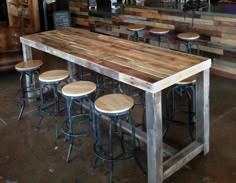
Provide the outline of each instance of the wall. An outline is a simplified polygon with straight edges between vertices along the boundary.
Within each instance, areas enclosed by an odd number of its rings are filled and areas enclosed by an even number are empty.
[[[236,17],[228,15],[228,16],[217,14],[218,15],[210,14],[195,14],[179,12],[178,11],[156,10],[144,8],[132,7],[124,7],[124,13],[120,15],[113,15],[110,17],[89,16],[87,3],[82,0],[71,0],[69,4],[70,11],[72,14],[72,22],[74,26],[83,27],[98,32],[114,36],[126,38],[128,34],[127,27],[128,24],[140,24],[145,25],[147,30],[153,27],[167,28],[171,30],[170,39],[174,49],[178,43],[176,37],[176,33],[189,31],[199,33],[201,36],[199,42],[201,52],[203,56],[207,56],[213,58],[214,68],[213,66],[212,72],[217,74],[236,79]],[[145,32],[142,36],[146,36]],[[191,22],[194,16],[193,23]]]

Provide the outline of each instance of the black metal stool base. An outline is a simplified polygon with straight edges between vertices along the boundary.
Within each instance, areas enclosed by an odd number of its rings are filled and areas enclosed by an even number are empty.
[[[94,145],[94,149],[96,156],[96,157],[93,163],[93,168],[96,168],[96,164],[99,159],[109,162],[109,182],[112,183],[113,171],[114,161],[121,160],[125,160],[131,158],[135,156],[136,143],[135,138],[135,125],[133,120],[131,119],[130,112],[126,112],[118,114],[107,114],[101,113],[97,111],[99,113],[97,117],[96,124],[96,141]],[[102,142],[101,135],[101,116],[103,115],[110,118],[109,126],[109,130],[108,134],[109,138],[107,143]],[[131,137],[130,141],[126,141],[125,137],[127,137],[126,133],[122,132],[122,128],[120,120],[123,119],[127,119],[127,117],[132,126],[132,130]],[[119,153],[115,154],[114,150],[115,150],[113,145],[115,141],[116,141],[119,140],[120,148],[120,149]],[[120,128],[119,126],[120,131],[118,132],[117,129],[117,124],[119,124]],[[114,139],[114,135],[118,133],[117,137],[115,138]],[[126,142],[130,142],[127,145]],[[117,133],[114,133],[114,129],[115,131]]]
[[[57,118],[59,115],[64,109],[62,110],[60,109],[59,98],[57,90],[58,85],[59,87],[60,81],[57,82],[48,82],[50,83],[44,82],[40,82],[40,106],[39,108],[40,112],[40,116],[35,126],[35,131],[39,130],[39,128],[45,116],[53,116],[55,119],[55,132],[56,140],[58,137],[58,127],[57,123],[58,119]],[[51,89],[53,93],[53,100],[51,103],[47,104],[46,101],[46,96],[45,98],[46,93],[50,92]]]
[[[200,55],[200,51],[199,46],[196,42],[190,41],[181,41],[181,44],[180,42],[178,50],[180,50],[180,45],[183,44],[186,48],[187,53],[193,54],[192,53],[192,48],[195,44],[197,52],[197,55]]]
[[[68,117],[67,121],[63,124],[62,129],[62,131],[65,135],[64,141],[69,141],[69,146],[66,161],[69,162],[70,162],[71,153],[73,148],[74,142],[74,138],[78,137],[93,136],[94,136],[94,125],[93,108],[93,104],[90,98],[90,96],[86,95],[84,96],[78,97],[74,97],[66,96],[67,105],[66,103],[67,109],[67,113]],[[73,127],[73,123],[75,122],[77,118],[81,118],[87,116],[89,117],[89,119],[82,119],[84,120],[78,119],[77,123],[81,124],[88,121],[92,127],[92,129],[88,131],[82,131],[75,133],[75,131]],[[76,103],[80,104],[80,114],[74,115],[72,113],[72,107],[74,103]],[[82,113],[82,107],[83,103],[86,99],[87,100],[89,104],[89,113],[86,114]]]
[[[37,89],[33,82],[33,77],[34,75],[38,75],[40,73],[39,70],[40,69],[32,69],[34,70],[22,71],[17,71],[20,75],[20,87],[21,87],[20,91],[17,92],[17,97],[19,92],[20,96],[19,98],[20,106],[20,111],[18,116],[18,120],[20,120],[23,114],[25,107],[25,100],[28,99],[28,100],[33,99],[31,100],[36,99],[37,95]],[[30,82],[30,86],[29,87],[25,87],[24,84],[26,82],[26,78],[27,76]],[[29,94],[30,95],[31,92],[32,96],[26,96]]]
[[[190,83],[190,84],[179,85],[177,84],[172,87],[168,92],[166,98],[166,113],[165,122],[167,126],[163,134],[164,137],[166,135],[168,130],[171,125],[183,125],[187,124],[189,128],[189,133],[192,140],[194,140],[193,131],[195,124],[195,119],[194,121],[195,115],[195,104],[196,106],[195,97],[195,87],[194,83]],[[178,108],[179,106],[175,99],[177,95],[178,96],[182,97],[186,95],[187,97],[188,102],[187,106],[187,110],[183,111],[179,111]],[[176,119],[177,111],[187,113],[188,115],[188,120],[186,121],[181,121]]]

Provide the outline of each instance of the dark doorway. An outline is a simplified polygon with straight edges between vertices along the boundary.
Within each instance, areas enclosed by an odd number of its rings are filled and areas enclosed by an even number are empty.
[[[51,4],[48,4],[46,7],[47,14],[48,30],[50,30],[54,29],[53,18],[53,13],[56,11],[65,10],[69,10],[69,0],[56,0],[56,2]],[[43,1],[45,0],[38,0],[39,8],[40,24],[41,30],[44,31],[45,31],[45,23],[44,16]]]
[[[3,22],[8,22],[8,18],[7,9],[6,0],[0,0],[0,21]]]

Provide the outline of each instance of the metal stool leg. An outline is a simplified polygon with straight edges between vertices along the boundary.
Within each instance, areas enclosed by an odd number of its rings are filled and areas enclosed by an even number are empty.
[[[138,31],[131,31],[132,35],[133,33],[134,41],[138,42],[137,41],[139,40]],[[128,39],[129,40],[130,40],[131,34],[129,32]]]
[[[136,41],[137,42],[139,38],[138,33],[138,31],[134,31],[134,41]]]
[[[45,84],[41,82],[40,83],[40,117],[35,127],[35,130],[38,130],[41,123],[44,117],[44,115],[46,108],[44,93]]]
[[[169,129],[170,125],[169,126],[169,121],[173,120],[174,108],[174,91],[172,87],[171,90],[168,91],[166,97],[166,116],[167,122],[166,124],[167,126],[163,133],[163,137],[165,137]]]
[[[128,39],[129,41],[132,33],[134,36],[134,32],[133,31],[129,31]]]
[[[170,48],[170,42],[168,37],[164,35],[163,34],[163,38],[165,38],[167,43],[167,47]]]
[[[190,53],[191,55],[191,45],[192,47],[191,41],[187,41],[186,44],[187,49],[187,53]]]
[[[112,162],[113,158],[113,141],[112,143],[113,137],[112,139],[113,134],[112,131],[113,127],[113,123],[114,122],[110,121],[109,128],[109,156],[110,160],[109,165],[109,169],[110,173],[109,178],[109,182],[112,183],[113,173],[113,160]]]
[[[58,126],[57,121],[59,120],[57,120],[59,113],[60,109],[59,108],[59,101],[57,91],[57,84],[54,84],[53,87],[54,102],[54,112],[55,124],[56,138],[57,140],[58,136]]]
[[[187,93],[188,91],[189,103],[189,130],[190,136],[193,142],[194,138],[193,133],[194,124],[195,108],[195,90],[194,85],[193,87],[192,85],[188,87],[189,92],[188,90]]]
[[[158,45],[160,48],[161,36],[160,35],[157,35]]]
[[[102,148],[101,139],[101,127],[100,129],[101,121],[101,115],[100,112],[97,116],[96,114],[96,119],[94,119],[95,121],[95,135],[94,151],[96,152],[100,152]],[[92,167],[95,168],[96,168],[96,165],[99,159],[98,155],[97,157],[96,155],[94,162],[93,160]]]
[[[66,100],[67,111],[68,119],[68,125],[69,127],[68,132],[69,136],[68,134],[69,143],[70,143],[67,155],[67,162],[69,162],[70,158],[73,145],[73,138],[74,137],[70,136],[73,132],[72,127],[72,116],[71,112],[72,113],[71,109],[73,100],[71,97],[67,97]]]
[[[20,120],[22,116],[25,106],[25,97],[24,84],[24,80],[23,82],[25,75],[25,73],[21,73],[20,76],[20,81],[21,89],[20,104],[20,112],[18,116],[18,120]]]

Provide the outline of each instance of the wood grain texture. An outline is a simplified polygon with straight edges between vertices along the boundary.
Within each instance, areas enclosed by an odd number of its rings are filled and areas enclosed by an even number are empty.
[[[43,63],[41,60],[33,60],[26,62],[22,62],[15,65],[15,69],[21,71],[25,71],[39,68],[40,67],[44,64]]]
[[[69,77],[69,75],[68,71],[64,70],[49,70],[51,71],[47,71],[39,75],[39,80],[45,82],[55,82],[63,80]]]
[[[224,52],[227,51],[232,50],[236,51],[233,41],[229,41],[226,39],[232,39],[224,36],[226,34],[235,34],[236,30],[235,28],[236,24],[236,19],[233,17],[221,17],[218,15],[207,16],[203,15],[179,12],[170,12],[163,10],[154,10],[142,8],[134,7],[125,7],[124,11],[121,15],[111,16],[112,23],[111,25],[127,26],[131,24],[137,24],[146,26],[147,29],[155,28],[163,28],[168,29],[172,31],[180,32],[184,32],[188,31],[198,33],[200,34],[200,41],[207,41],[204,44],[200,43],[200,47],[202,52],[209,52],[216,56],[220,55],[224,56]],[[128,32],[116,29],[112,30],[107,29],[101,30],[103,28],[99,28],[99,32],[106,34],[113,35],[112,31],[116,32],[115,36],[119,35],[123,37],[128,37]],[[76,21],[76,26],[90,28],[89,24],[85,24],[84,21]],[[94,21],[94,28],[98,24],[104,22],[103,18]],[[213,37],[222,38],[222,40],[213,42],[209,41]],[[78,10],[79,13],[85,12],[88,10]],[[75,14],[76,17],[80,17],[79,16]],[[72,0],[74,3],[78,3]],[[140,37],[144,37],[142,34]],[[221,45],[218,43],[224,43]],[[75,6],[73,4],[72,8]],[[173,43],[175,44],[175,40]]]
[[[199,34],[195,33],[185,32],[187,33],[181,33],[177,35],[178,38],[184,40],[195,40],[199,38],[201,36]]]
[[[150,33],[155,34],[166,34],[170,31],[168,29],[158,28],[153,28],[149,30]]]
[[[170,85],[189,77],[195,73],[200,72],[210,67],[211,63],[210,59],[174,51],[167,49],[161,48],[147,44],[139,43],[108,36],[90,32],[86,30],[71,28],[64,28],[66,29],[55,30],[21,37],[21,41],[22,43],[57,56],[79,65],[80,65],[117,80],[151,92],[156,92],[161,90]]]
[[[229,45],[235,47],[236,47],[236,40],[234,39],[226,38],[228,39],[223,38],[215,37],[212,36],[211,38],[211,42],[216,43],[223,45]]]
[[[109,95],[105,95],[99,98],[95,101],[95,109],[103,113],[107,113],[112,114],[121,113],[129,110],[133,107],[134,103],[134,102],[133,98],[127,95],[123,94],[107,94]]]
[[[203,145],[200,143],[196,141],[193,142],[185,148],[170,158],[166,161],[165,161],[163,166],[164,172],[164,176],[163,174],[164,179],[168,178],[170,176],[190,161],[197,155],[203,151]]]
[[[213,64],[213,67],[211,69],[211,73],[222,76],[228,78],[230,78],[236,80],[236,70],[235,68],[231,68],[224,66],[216,64]]]
[[[62,91],[63,95],[67,96],[76,97],[87,95],[95,91],[96,89],[96,84],[92,82],[88,81],[76,81],[78,82],[73,82],[66,85],[62,88]]]

